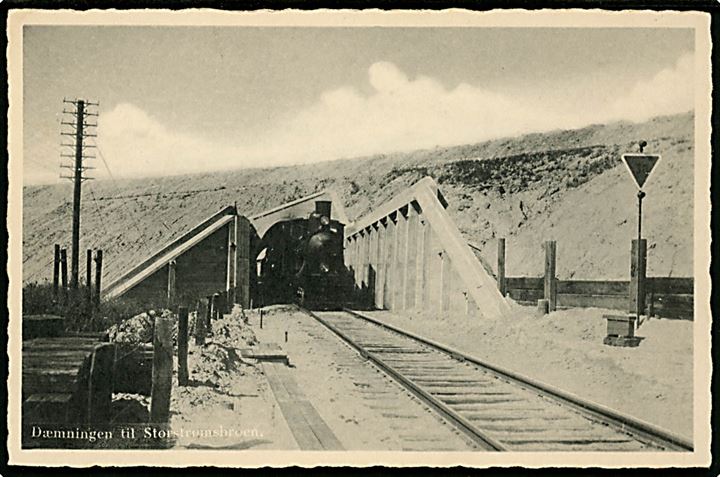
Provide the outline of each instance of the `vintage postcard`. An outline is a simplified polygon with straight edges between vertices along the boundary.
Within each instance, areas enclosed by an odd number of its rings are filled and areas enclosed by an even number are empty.
[[[709,15],[699,12],[595,11],[291,11],[228,12],[209,10],[48,11],[15,9],[8,16],[9,117],[9,310],[8,450],[11,464],[39,466],[143,465],[160,466],[519,466],[682,467],[710,465],[710,56]]]

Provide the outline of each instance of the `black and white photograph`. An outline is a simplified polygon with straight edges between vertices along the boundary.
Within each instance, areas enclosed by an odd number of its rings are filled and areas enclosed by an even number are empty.
[[[278,467],[293,465],[688,467],[710,463],[710,18],[701,12],[581,11],[295,11],[225,12],[210,10],[45,11],[16,9],[8,15],[9,139],[9,321],[8,444],[11,464]]]

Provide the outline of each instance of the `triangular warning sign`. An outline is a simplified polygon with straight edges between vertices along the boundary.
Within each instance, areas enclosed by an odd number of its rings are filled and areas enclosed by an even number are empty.
[[[624,154],[622,158],[632,176],[639,188],[642,188],[654,167],[660,159],[661,155],[641,154]]]

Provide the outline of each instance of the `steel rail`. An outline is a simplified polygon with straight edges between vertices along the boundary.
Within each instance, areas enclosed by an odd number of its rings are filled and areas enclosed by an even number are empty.
[[[685,438],[669,431],[606,407],[580,398],[574,395],[533,379],[484,361],[453,348],[438,342],[388,324],[354,310],[344,308],[343,311],[380,327],[414,340],[449,355],[456,360],[468,362],[491,372],[499,377],[535,391],[577,410],[587,417],[605,423],[622,432],[628,433],[643,442],[677,451],[694,451],[693,443]]]
[[[362,357],[369,360],[384,372],[397,381],[419,399],[432,408],[448,421],[472,440],[487,450],[496,451],[507,451],[506,447],[496,440],[488,436],[476,427],[469,421],[458,414],[389,365],[373,353],[368,351],[336,327],[309,310],[299,307],[301,311],[314,318],[359,352]]]

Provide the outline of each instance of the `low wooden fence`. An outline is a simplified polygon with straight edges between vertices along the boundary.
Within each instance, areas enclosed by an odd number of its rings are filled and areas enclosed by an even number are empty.
[[[555,275],[556,246],[554,241],[546,242],[545,274],[541,277],[505,277],[505,240],[500,238],[498,245],[498,264],[496,277],[500,291],[522,305],[536,305],[539,300],[548,300],[550,310],[578,307],[594,307],[635,312],[634,287],[641,286],[644,291],[645,302],[642,306],[648,316],[693,320],[693,294],[694,280],[690,277],[647,277],[644,273],[644,257],[642,270],[638,274],[635,266],[631,266],[631,280],[558,280]],[[634,254],[639,250],[644,253],[647,247],[638,248],[635,243],[631,250],[631,263],[635,262]]]
[[[85,291],[88,301],[95,309],[100,303],[103,260],[103,249],[95,250],[95,257],[93,257],[93,250],[87,248],[86,255],[86,284]],[[54,244],[54,249],[53,272],[53,295],[56,300],[67,299],[69,293],[67,263],[67,249],[58,244]],[[93,265],[93,261],[95,264],[95,279],[94,288],[92,283]]]
[[[212,335],[213,321],[232,311],[233,304],[232,295],[229,291],[223,291],[198,300],[197,305],[197,313],[192,330],[189,321],[189,309],[185,306],[176,306],[172,304],[173,296],[169,293],[169,308],[175,311],[174,316],[155,316],[153,327],[153,342],[140,345],[119,345],[113,369],[124,369],[115,379],[114,392],[121,392],[151,395],[150,423],[167,423],[169,415],[170,395],[172,390],[173,342],[173,328],[177,322],[177,362],[178,386],[186,386],[190,384],[188,362],[189,338],[193,335],[197,346],[205,345],[207,336]]]

